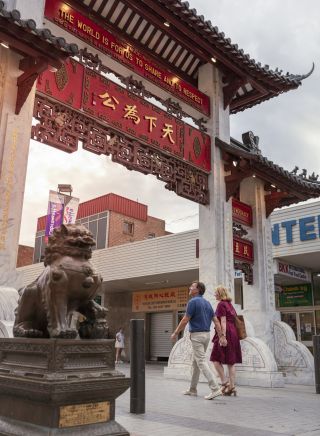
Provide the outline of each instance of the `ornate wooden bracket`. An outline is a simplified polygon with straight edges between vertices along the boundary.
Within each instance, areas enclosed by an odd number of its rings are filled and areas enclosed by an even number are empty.
[[[234,269],[239,270],[240,270],[244,273],[246,282],[250,285],[254,284],[253,283],[253,271],[252,264],[244,262],[234,261]]]
[[[230,175],[225,176],[226,190],[226,201],[228,201],[231,197],[236,196],[236,194],[240,186],[241,181],[246,178],[250,176],[250,171],[249,167],[246,171],[242,171],[239,167],[239,169],[235,168],[236,169],[232,170]]]
[[[233,98],[240,87],[245,85],[248,81],[243,78],[235,77],[233,77],[226,86],[223,87],[224,103],[224,109],[226,109],[230,104]]]
[[[289,195],[287,192],[280,192],[272,191],[272,192],[266,195],[265,196],[266,217],[268,217],[272,212],[275,208],[285,205],[282,202],[288,199]]]
[[[239,223],[237,223],[233,222],[233,235],[238,237],[241,238],[242,238],[248,234],[248,231]]]
[[[28,97],[31,90],[33,86],[35,81],[40,74],[48,68],[48,61],[43,58],[33,58],[29,57],[21,60],[19,66],[20,70],[24,71],[22,75],[17,78],[17,87],[18,87],[16,103],[15,113],[17,116],[20,112],[23,105]]]

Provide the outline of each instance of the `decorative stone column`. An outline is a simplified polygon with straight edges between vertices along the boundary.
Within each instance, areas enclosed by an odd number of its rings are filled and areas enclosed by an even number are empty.
[[[219,136],[222,140],[229,142],[230,138],[229,125],[229,110],[223,110],[223,91],[221,73],[211,64],[206,64],[199,70],[199,89],[210,97],[211,105],[211,116],[206,125],[208,132],[211,137],[211,173],[209,177],[210,205],[199,207],[199,279],[206,284],[206,292],[204,296],[213,305],[215,304],[214,289],[218,284],[225,284],[234,294],[233,241],[232,211],[231,200],[226,202],[225,176],[224,165],[219,148],[215,146],[215,137]],[[170,354],[168,366],[163,372],[168,377],[189,379],[191,375],[192,355],[192,349],[188,333],[183,338],[175,344]],[[208,360],[211,351],[209,346],[207,354]]]
[[[251,205],[253,210],[253,227],[248,229],[248,238],[253,240],[254,246],[253,285],[248,285],[245,281],[243,288],[244,308],[243,312],[252,324],[257,337],[261,339],[273,349],[273,322],[281,318],[275,307],[274,280],[272,251],[271,230],[270,218],[266,218],[264,182],[255,177],[248,177],[241,182],[240,189],[240,200],[247,204]]]
[[[278,371],[277,365],[271,350],[265,342],[272,344],[272,323],[278,316],[274,304],[274,293],[272,263],[271,230],[269,220],[265,218],[264,185],[258,179],[249,177],[242,182],[240,188],[241,196],[240,200],[252,206],[254,223],[252,229],[248,229],[248,237],[253,240],[254,248],[253,285],[244,284],[244,303],[248,334],[248,338],[241,342],[243,358],[243,365],[237,365],[237,383],[241,385],[248,385],[268,387],[280,387],[284,385],[283,376]],[[214,288],[219,284],[224,284],[234,293],[233,240],[232,200],[226,201],[225,171],[220,149],[215,146],[214,140],[216,136],[228,143],[230,142],[229,131],[229,113],[223,109],[223,95],[221,77],[218,71],[211,65],[205,65],[200,72],[201,91],[209,95],[211,99],[211,118],[207,124],[209,132],[212,138],[212,172],[209,179],[210,201],[209,206],[200,206],[199,232],[200,246],[199,273],[200,280],[206,284],[207,290],[205,296],[211,303],[215,303],[213,293]],[[183,338],[175,344],[169,357],[168,366],[163,373],[168,377],[189,379],[191,375],[192,355],[192,349],[188,333]],[[207,351],[208,360],[211,350],[211,345]]]
[[[0,46],[0,285],[14,285],[16,273],[15,271],[23,201],[25,181],[27,166],[34,99],[34,87],[23,106],[19,115],[15,115],[17,91],[17,79],[22,73],[19,69],[19,62],[22,57],[7,48]]]
[[[212,171],[209,177],[210,205],[199,207],[199,279],[205,283],[207,290],[205,296],[212,304],[214,301],[214,289],[217,285],[222,284],[226,285],[233,294],[234,288],[233,247],[232,224],[232,213],[231,200],[227,203],[225,199],[226,198],[224,165],[221,156],[221,152],[219,148],[215,146],[215,136],[229,143],[230,138],[229,115],[229,109],[224,110],[223,104],[223,91],[221,73],[211,64],[206,64],[199,70],[199,89],[210,97],[211,105],[211,116],[206,125],[212,142],[211,153],[211,165]]]

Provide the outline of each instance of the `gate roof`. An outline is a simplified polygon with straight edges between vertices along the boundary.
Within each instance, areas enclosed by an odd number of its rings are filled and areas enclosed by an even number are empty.
[[[75,44],[68,44],[64,38],[54,36],[49,29],[43,28],[41,29],[37,28],[36,23],[33,19],[22,20],[18,10],[6,11],[4,2],[0,0],[0,41],[7,44],[13,50],[24,56],[29,56],[32,58],[37,58],[41,57],[47,61],[49,65],[59,68],[61,65],[61,60],[78,53],[78,46]]]
[[[267,217],[275,208],[285,206],[312,198],[316,198],[320,196],[320,182],[317,180],[319,176],[314,174],[308,177],[306,170],[302,169],[299,175],[297,166],[291,173],[263,156],[258,146],[258,137],[255,137],[250,131],[242,135],[243,143],[231,138],[229,144],[216,137],[216,145],[221,149],[223,158],[226,163],[225,169],[228,173],[225,178],[226,186],[226,199],[236,195],[242,180],[248,177],[256,177],[265,182],[266,200],[266,211]]]
[[[193,84],[197,84],[198,70],[204,64],[210,62],[214,59],[218,68],[223,71],[225,83],[224,92],[225,107],[230,105],[230,113],[237,113],[287,91],[298,88],[303,80],[313,72],[313,66],[309,73],[304,75],[298,74],[283,73],[277,69],[273,70],[253,59],[228,38],[194,9],[190,7],[188,2],[177,0],[71,0],[70,3],[93,19],[128,41],[132,42],[135,47],[146,52],[159,63]]]

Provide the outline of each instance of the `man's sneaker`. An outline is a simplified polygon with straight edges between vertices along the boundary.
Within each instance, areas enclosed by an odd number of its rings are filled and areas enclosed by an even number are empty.
[[[207,400],[211,400],[217,397],[222,395],[222,392],[220,388],[219,389],[213,390],[207,395],[204,398]]]
[[[188,389],[188,390],[182,392],[183,395],[196,396],[197,396],[197,392],[196,391],[192,391]]]

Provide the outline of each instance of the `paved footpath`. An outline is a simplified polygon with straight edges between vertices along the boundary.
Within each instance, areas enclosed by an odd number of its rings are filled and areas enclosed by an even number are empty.
[[[238,387],[238,397],[219,397],[209,402],[202,397],[208,393],[208,387],[204,382],[198,385],[198,397],[187,397],[180,393],[189,386],[186,381],[163,378],[163,366],[157,365],[146,365],[146,414],[130,414],[130,394],[129,390],[116,401],[116,420],[130,432],[131,436],[210,436],[230,435],[239,436],[274,436],[278,435],[303,436],[320,436],[320,395],[315,394],[315,388],[307,386],[287,386],[283,388],[268,388]],[[129,376],[129,366],[124,364],[116,367],[122,372]]]

